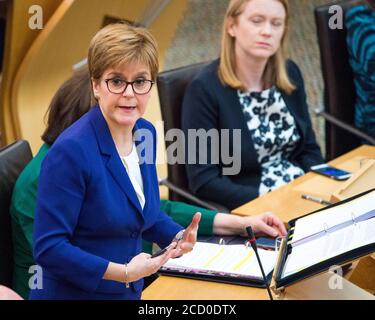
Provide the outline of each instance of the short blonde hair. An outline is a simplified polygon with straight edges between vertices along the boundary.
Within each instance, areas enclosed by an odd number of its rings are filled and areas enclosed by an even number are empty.
[[[124,23],[117,23],[108,25],[97,32],[91,41],[88,53],[88,65],[91,78],[96,80],[100,79],[103,74],[107,69],[119,67],[119,66],[132,63],[142,63],[149,67],[152,79],[155,80],[159,69],[158,54],[158,47],[155,39],[149,31],[144,28],[131,26]]]
[[[227,9],[224,21],[222,35],[221,52],[220,57],[219,76],[222,82],[227,85],[236,89],[247,91],[244,85],[238,78],[235,72],[236,65],[235,54],[235,38],[230,36],[228,33],[229,24],[232,19],[235,20],[242,14],[243,8],[250,0],[231,0]],[[289,18],[289,5],[288,0],[277,0],[281,2],[285,9],[286,13],[285,30],[282,38],[280,47],[275,54],[275,55],[270,58],[266,66],[263,76],[264,83],[268,87],[275,85],[280,89],[288,93],[289,94],[293,92],[296,88],[289,78],[286,68],[286,62],[287,40],[289,28],[288,26]]]

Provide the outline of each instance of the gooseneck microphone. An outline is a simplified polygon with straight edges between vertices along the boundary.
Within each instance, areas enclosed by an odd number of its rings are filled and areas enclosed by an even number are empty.
[[[249,226],[245,228],[249,237],[248,243],[249,242],[250,243],[256,255],[262,274],[264,282],[265,282],[269,297],[270,297],[270,300],[273,300],[273,297],[271,293],[267,279],[258,253],[257,248],[256,239],[253,232],[252,228]]]

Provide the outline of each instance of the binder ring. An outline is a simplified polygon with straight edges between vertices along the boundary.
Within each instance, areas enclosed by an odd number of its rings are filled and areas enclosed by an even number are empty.
[[[224,239],[222,237],[219,242],[219,245],[226,245],[226,243]]]

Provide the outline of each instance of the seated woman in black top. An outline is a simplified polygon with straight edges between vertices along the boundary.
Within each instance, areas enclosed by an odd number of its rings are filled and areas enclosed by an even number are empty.
[[[194,129],[219,130],[218,136],[222,134],[222,129],[228,129],[233,133],[235,129],[240,129],[240,140],[231,138],[228,143],[212,143],[212,139],[207,139],[207,155],[202,155],[202,148],[187,149],[191,161],[192,152],[196,153],[196,164],[189,163],[188,158],[186,166],[190,189],[201,198],[214,201],[232,209],[281,186],[304,174],[311,166],[324,162],[320,149],[316,142],[309,115],[302,75],[296,64],[285,59],[288,18],[288,0],[231,0],[225,17],[220,58],[203,69],[190,84],[185,95],[182,114],[182,127],[186,136]],[[234,161],[240,161],[239,171],[233,175],[226,175],[224,169],[229,165],[221,158],[218,162],[210,156],[224,152],[223,147],[234,154]],[[208,164],[200,163],[207,156]],[[241,151],[236,155],[239,147]]]

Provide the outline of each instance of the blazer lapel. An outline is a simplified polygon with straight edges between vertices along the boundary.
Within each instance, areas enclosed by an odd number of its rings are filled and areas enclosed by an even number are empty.
[[[143,216],[143,211],[141,207],[137,196],[129,177],[124,166],[121,161],[118,155],[112,155],[107,163],[107,168],[116,182],[118,183],[120,187],[124,192],[132,203]]]
[[[241,160],[247,159],[244,161],[252,162],[252,166],[260,168],[259,162],[256,156],[256,152],[251,133],[248,127],[248,123],[247,122],[243,111],[243,107],[240,102],[237,91],[227,86],[225,88],[229,97],[224,101],[234,101],[233,105],[230,110],[230,118],[233,119],[233,123],[231,129],[241,129],[241,146],[240,144],[241,151],[239,151],[241,155]],[[232,148],[239,147],[232,143]]]
[[[126,195],[130,201],[143,217],[143,212],[138,199],[135,191],[129,177],[117,151],[113,140],[111,135],[107,124],[103,116],[99,107],[97,106],[92,110],[92,114],[91,121],[93,125],[100,150],[102,154],[109,158],[108,159],[106,166],[113,178],[117,183],[122,190]]]
[[[150,182],[152,181],[151,179],[150,168],[150,164],[144,161],[142,161],[142,156],[140,150],[141,145],[140,144],[144,141],[139,141],[136,132],[139,128],[138,124],[136,122],[135,128],[134,126],[133,134],[136,138],[135,144],[137,149],[138,156],[140,161],[140,168],[143,182],[143,186],[145,199],[145,204],[143,212],[146,212],[146,210],[150,201],[151,191],[151,187]],[[147,150],[146,152],[151,152],[151,150]],[[149,146],[148,142],[147,144],[146,142],[147,146]],[[154,147],[156,146],[151,145]]]

